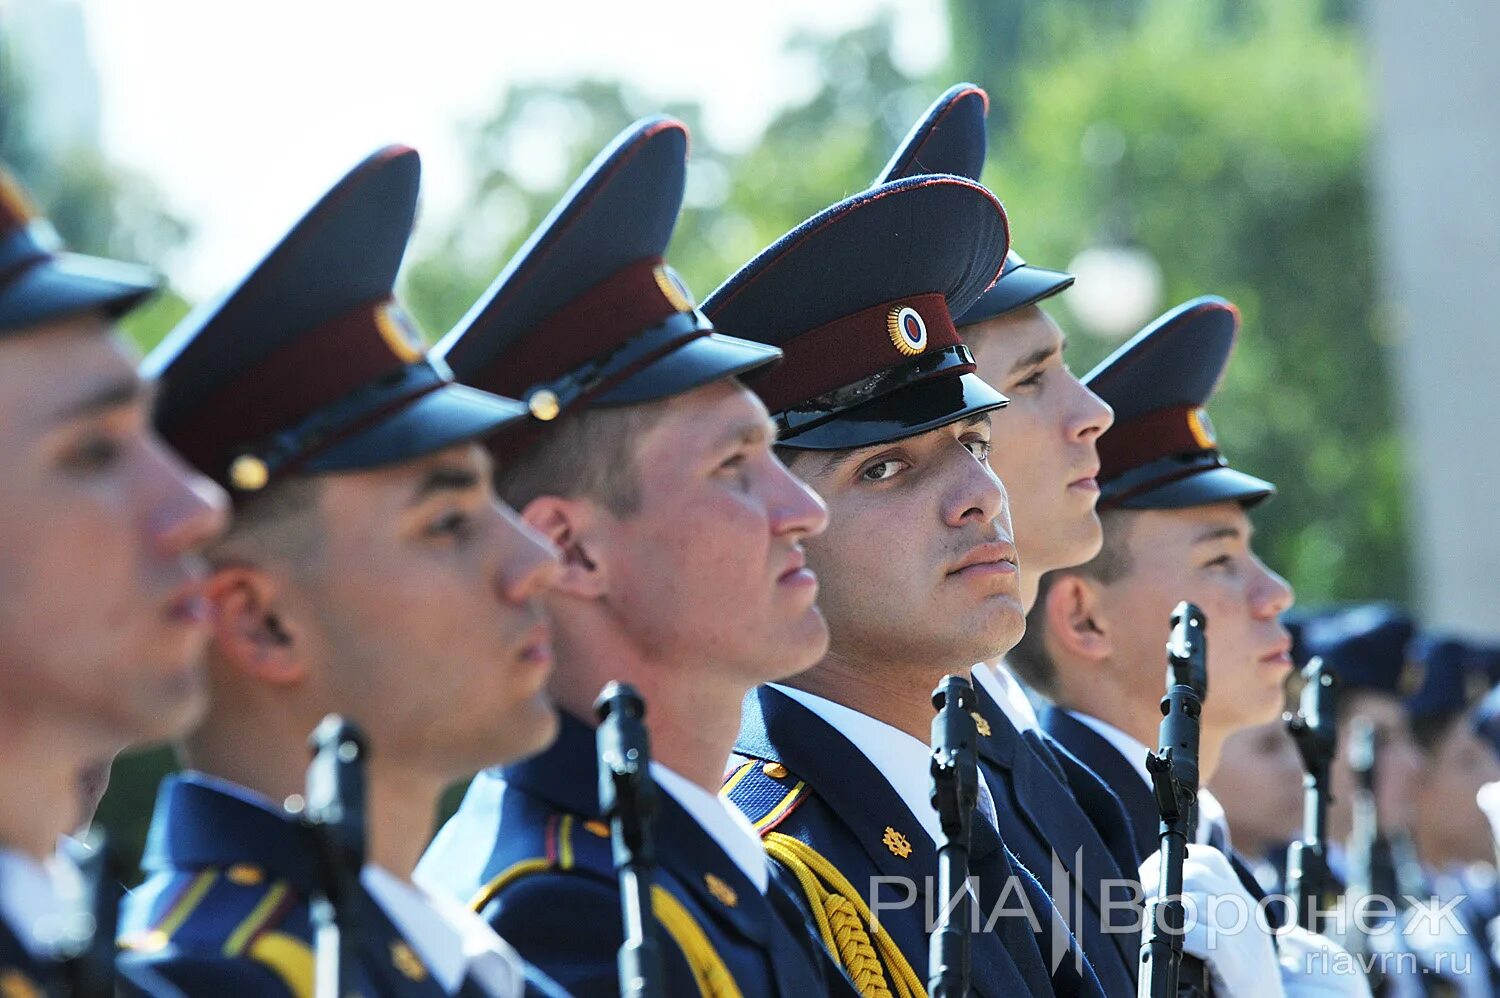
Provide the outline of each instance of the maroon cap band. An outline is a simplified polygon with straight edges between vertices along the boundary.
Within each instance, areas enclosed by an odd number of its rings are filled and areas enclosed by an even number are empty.
[[[1214,430],[1205,410],[1201,406],[1189,404],[1156,411],[1114,426],[1098,439],[1098,453],[1101,461],[1100,482],[1105,483],[1165,457],[1186,456],[1218,449]]]
[[[637,260],[592,286],[517,338],[516,342],[500,351],[491,364],[465,381],[483,390],[514,398],[525,398],[531,388],[560,378],[576,368],[622,347],[636,334],[658,326],[676,314],[693,311],[693,304],[659,257]],[[694,332],[668,345],[669,350],[707,331]]]
[[[196,467],[214,470],[225,467],[236,452],[294,425],[330,402],[377,381],[392,377],[423,358],[424,350],[397,306],[387,297],[344,313],[308,333],[293,338],[206,395],[196,412],[179,420],[168,438]]]
[[[748,381],[772,413],[783,411],[922,356],[963,344],[955,330],[943,293],[927,293],[883,303],[819,326],[781,344],[785,357],[781,364]],[[965,374],[971,367],[944,373]]]

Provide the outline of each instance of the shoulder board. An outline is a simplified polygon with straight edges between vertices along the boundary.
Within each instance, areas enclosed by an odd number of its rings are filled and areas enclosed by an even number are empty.
[[[168,962],[177,959],[248,960],[265,965],[286,983],[293,994],[310,993],[312,977],[311,929],[303,896],[286,881],[269,877],[264,870],[246,863],[159,875],[148,881],[131,901],[149,906],[131,917],[132,928],[120,937],[121,949],[137,955],[149,966],[156,956]]]
[[[525,877],[543,873],[575,872],[600,876],[614,884],[616,878],[608,828],[604,822],[561,811],[552,811],[547,815],[541,830],[540,843],[524,843],[518,851],[502,850],[500,867],[469,901],[469,907],[481,913],[510,885]]]
[[[790,772],[781,763],[750,759],[732,771],[719,793],[745,814],[762,837],[773,830],[810,796],[810,790],[805,782]]]

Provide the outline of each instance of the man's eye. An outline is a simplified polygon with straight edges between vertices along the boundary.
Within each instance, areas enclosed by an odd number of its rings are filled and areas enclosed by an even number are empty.
[[[982,439],[976,439],[963,442],[965,446],[975,458],[982,462],[987,462],[992,450],[992,446],[990,441]]]
[[[470,532],[472,524],[471,518],[465,513],[460,511],[454,511],[443,516],[429,524],[425,531],[428,536],[437,537],[467,537]]]
[[[861,479],[868,481],[882,481],[894,477],[903,467],[905,463],[892,459],[879,462],[868,467],[861,473]]]
[[[1233,560],[1230,555],[1226,554],[1215,558],[1206,563],[1205,567],[1214,568],[1222,568],[1226,569],[1231,568],[1233,564]]]
[[[723,470],[734,471],[740,469],[745,463],[745,455],[742,453],[736,453],[721,463],[718,470]]]
[[[92,473],[104,471],[115,465],[119,460],[122,450],[120,442],[108,436],[98,435],[86,439],[64,453],[61,464],[69,470],[80,473]]]
[[[1045,369],[1038,369],[1020,381],[1016,382],[1017,387],[1030,387],[1040,384],[1045,374]]]

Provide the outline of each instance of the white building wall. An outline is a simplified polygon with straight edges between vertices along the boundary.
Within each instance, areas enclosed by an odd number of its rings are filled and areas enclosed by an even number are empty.
[[[1367,0],[1377,112],[1374,156],[1377,210],[1396,377],[1407,440],[1412,537],[1418,613],[1428,625],[1478,637],[1500,638],[1500,320],[1500,4],[1492,0],[1440,0],[1434,3]]]

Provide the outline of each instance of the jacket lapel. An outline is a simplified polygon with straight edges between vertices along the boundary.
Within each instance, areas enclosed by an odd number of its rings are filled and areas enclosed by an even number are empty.
[[[938,866],[937,849],[907,803],[854,744],[812,711],[776,689],[762,687],[747,696],[737,753],[781,763],[805,782],[854,835],[878,875],[906,880],[915,886],[917,896],[912,906],[921,922],[927,910],[938,911],[936,900],[929,898]],[[1027,993],[1038,979],[1046,980],[1038,945],[1023,918],[1000,918],[993,932],[978,932],[971,938],[971,991],[985,997]],[[980,880],[981,927],[989,917],[985,904],[993,904],[1013,870],[1000,837],[981,819],[977,819],[971,849],[971,874]],[[927,947],[905,947],[914,970],[925,979]]]
[[[1135,767],[1111,744],[1086,725],[1061,709],[1049,708],[1042,712],[1042,727],[1095,772],[1118,797],[1125,810],[1139,855],[1135,866],[1156,851],[1160,821],[1153,795]]]

